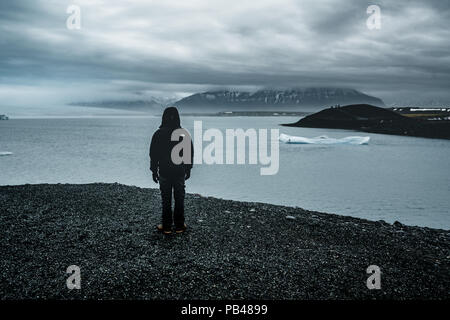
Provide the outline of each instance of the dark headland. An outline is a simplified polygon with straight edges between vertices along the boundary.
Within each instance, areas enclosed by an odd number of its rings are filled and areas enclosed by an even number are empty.
[[[186,201],[188,232],[180,235],[163,236],[155,231],[155,224],[159,221],[160,209],[159,191],[115,184],[61,185],[44,185],[0,186],[0,223],[2,230],[0,253],[0,299],[41,299],[46,298],[71,299],[270,299],[450,299],[450,231],[406,226],[399,223],[391,224],[268,204],[232,201],[187,194]],[[70,264],[81,267],[81,290],[68,290],[66,286],[66,269]],[[370,264],[381,267],[381,290],[368,290],[366,269]]]
[[[331,107],[305,117],[294,123],[288,124],[283,124],[286,126],[343,129],[349,129],[374,133],[400,135],[433,138],[450,139],[450,120],[444,120],[435,121],[408,117],[391,110],[366,104],[356,104],[340,107]]]

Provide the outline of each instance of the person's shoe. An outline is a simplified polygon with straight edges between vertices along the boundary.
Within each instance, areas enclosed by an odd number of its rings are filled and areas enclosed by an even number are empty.
[[[163,225],[162,224],[158,224],[157,226],[157,230],[163,233],[164,234],[171,234],[172,232],[172,230],[170,229],[164,229]]]
[[[176,227],[175,232],[178,234],[185,232],[187,228],[187,225],[185,224],[182,225],[184,226],[180,226]]]

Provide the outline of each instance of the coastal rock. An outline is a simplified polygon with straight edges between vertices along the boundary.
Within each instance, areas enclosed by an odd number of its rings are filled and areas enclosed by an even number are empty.
[[[435,138],[450,139],[450,121],[433,121],[406,117],[394,111],[367,104],[356,104],[339,107],[334,107],[328,108],[307,116],[294,123],[286,124],[282,124],[285,126],[342,129],[349,129],[375,133],[413,136]]]

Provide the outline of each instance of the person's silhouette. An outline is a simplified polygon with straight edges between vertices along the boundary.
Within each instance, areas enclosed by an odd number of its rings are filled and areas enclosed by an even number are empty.
[[[185,232],[186,228],[184,213],[185,180],[189,179],[192,167],[193,159],[193,146],[190,142],[191,152],[191,159],[190,163],[175,164],[172,160],[171,154],[173,147],[179,143],[179,141],[172,141],[171,137],[174,130],[181,128],[178,110],[174,107],[169,107],[164,110],[162,118],[162,122],[159,128],[153,135],[150,147],[150,167],[155,183],[159,182],[162,202],[162,223],[156,227],[165,234],[170,234],[172,231],[172,225],[175,224],[175,232],[180,233]],[[175,202],[173,217],[172,215],[172,189]],[[183,139],[187,138],[191,141],[190,136],[184,136]]]

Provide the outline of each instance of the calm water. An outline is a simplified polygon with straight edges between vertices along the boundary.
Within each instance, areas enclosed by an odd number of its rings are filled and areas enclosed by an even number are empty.
[[[399,221],[406,224],[450,229],[449,209],[450,205],[450,141],[360,133],[340,130],[278,127],[279,123],[292,122],[298,118],[266,117],[235,117],[229,118],[209,117],[199,118],[185,117],[182,124],[192,132],[194,120],[203,120],[203,128],[279,128],[281,133],[310,137],[325,135],[332,137],[342,137],[352,135],[370,135],[371,141],[368,146],[320,145],[292,145],[280,144],[280,172],[273,176],[260,176],[259,165],[196,165],[186,191],[230,199],[264,202],[302,207],[307,209],[366,218],[372,220]],[[32,183],[71,183],[116,182],[144,187],[157,187],[150,178],[148,154],[149,139],[159,123],[159,118],[143,117],[100,117],[96,118],[52,119],[15,119],[0,122],[0,151],[11,151],[13,155],[0,157],[0,185]]]

